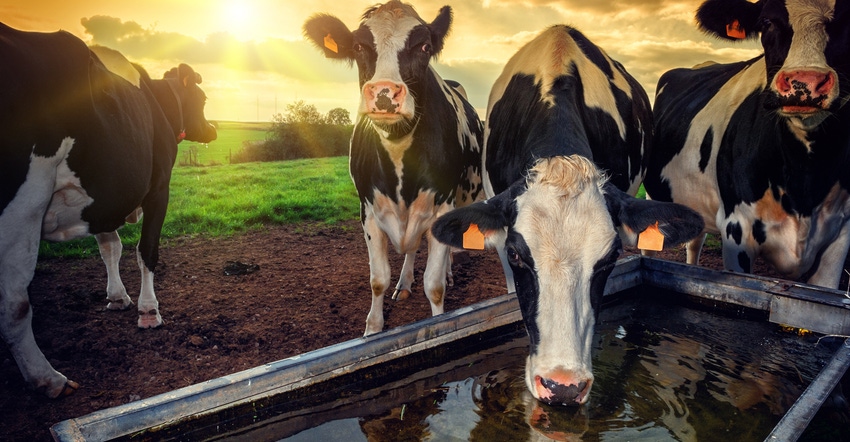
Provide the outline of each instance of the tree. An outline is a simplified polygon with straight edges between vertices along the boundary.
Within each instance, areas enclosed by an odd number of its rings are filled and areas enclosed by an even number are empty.
[[[299,100],[287,105],[284,113],[280,117],[280,122],[290,124],[304,123],[311,124],[322,124],[326,123],[324,116],[321,115],[315,106],[311,104],[306,104],[303,100]],[[277,121],[277,114],[275,118]]]
[[[341,108],[334,108],[329,111],[325,119],[327,124],[338,125],[352,125],[349,112],[345,109]]]

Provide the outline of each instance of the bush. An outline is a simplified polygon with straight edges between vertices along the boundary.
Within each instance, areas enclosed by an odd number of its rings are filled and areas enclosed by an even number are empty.
[[[276,123],[267,139],[262,141],[245,142],[240,150],[233,154],[231,162],[236,163],[262,161],[280,161],[307,158],[318,158],[348,155],[350,138],[353,130],[352,124],[347,126],[318,123]]]

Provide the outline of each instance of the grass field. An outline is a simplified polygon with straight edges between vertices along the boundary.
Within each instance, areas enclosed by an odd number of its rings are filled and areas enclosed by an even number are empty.
[[[184,141],[179,144],[178,154],[176,162],[176,166],[195,165],[213,165],[230,164],[230,156],[240,149],[245,141],[257,141],[265,139],[272,123],[239,122],[221,121],[217,123],[218,136],[216,140],[207,144]]]

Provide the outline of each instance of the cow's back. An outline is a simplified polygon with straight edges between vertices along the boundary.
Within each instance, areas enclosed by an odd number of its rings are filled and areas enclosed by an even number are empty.
[[[648,98],[640,85],[622,67],[575,29],[565,26],[553,26],[545,31],[511,58],[491,91],[485,130],[485,180],[492,188],[487,193],[498,193],[520,178],[536,159],[560,155],[580,154],[591,159],[609,174],[612,183],[624,190],[636,191],[644,171],[642,155],[651,145],[651,116]]]

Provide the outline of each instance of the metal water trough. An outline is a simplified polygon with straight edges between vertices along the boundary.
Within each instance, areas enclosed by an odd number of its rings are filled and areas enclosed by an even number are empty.
[[[50,428],[56,441],[99,441],[134,437],[152,429],[159,429],[222,412],[237,407],[267,402],[273,396],[294,391],[445,344],[481,335],[494,330],[519,324],[521,316],[515,295],[505,295],[365,338],[360,338],[130,403],[60,422]],[[723,272],[640,256],[632,256],[619,261],[606,286],[606,296],[643,285],[687,294],[707,302],[744,307],[767,313],[769,321],[829,335],[850,336],[850,310],[844,292],[776,279]],[[797,440],[850,365],[850,340],[845,340],[828,363],[784,416],[765,441]]]

